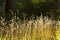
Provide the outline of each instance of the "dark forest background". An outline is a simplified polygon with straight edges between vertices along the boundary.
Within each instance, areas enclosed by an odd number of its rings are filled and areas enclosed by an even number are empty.
[[[44,18],[44,16],[48,16],[48,17],[53,19],[56,20],[60,20],[60,0],[0,0],[0,17],[4,17],[7,21],[11,20],[14,16],[18,17],[22,20],[24,19],[22,18],[29,19],[33,17],[36,17],[34,18],[35,20],[38,15],[38,17],[42,15]]]

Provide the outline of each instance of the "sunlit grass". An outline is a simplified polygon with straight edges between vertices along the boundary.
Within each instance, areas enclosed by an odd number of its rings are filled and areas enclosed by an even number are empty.
[[[17,22],[16,21],[14,18],[10,21],[12,22],[7,25],[6,24],[5,19],[2,18],[1,22],[0,20],[0,40],[60,40],[60,21],[56,21],[52,20],[47,17],[43,17],[45,18],[43,20],[42,16],[41,16],[35,20],[31,20],[27,21],[29,20],[24,20],[23,23],[22,23],[19,18]]]
[[[59,40],[60,40],[60,27],[56,32],[56,39]]]

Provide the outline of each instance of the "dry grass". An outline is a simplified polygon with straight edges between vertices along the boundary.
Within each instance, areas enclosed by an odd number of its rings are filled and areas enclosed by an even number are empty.
[[[21,21],[18,20],[16,23],[15,19],[12,19],[10,24],[6,25],[6,21],[5,23],[3,18],[0,22],[0,40],[56,40],[60,40],[60,39],[58,39],[58,36],[60,36],[59,34],[57,37],[58,31],[60,32],[60,30],[57,30],[60,28],[60,21],[55,21],[50,19],[49,20],[46,16],[43,20],[42,16],[40,17],[35,20],[31,20],[27,21],[29,20],[24,20],[24,22],[22,24]]]

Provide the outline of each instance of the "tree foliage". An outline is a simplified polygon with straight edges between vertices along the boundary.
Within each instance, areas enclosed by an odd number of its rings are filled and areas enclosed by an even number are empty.
[[[59,9],[60,11],[60,6],[59,8],[60,4],[59,0],[5,0],[1,0],[0,3],[0,4],[4,1],[5,3],[5,15],[6,19],[7,19],[11,20],[8,18],[12,18],[15,14],[15,16],[19,16],[18,17],[23,19],[24,17],[29,18],[32,16],[37,17],[35,16],[40,16],[42,14],[44,16],[49,16],[47,17],[56,19],[56,16],[58,18],[60,14]],[[12,9],[13,15],[11,12]],[[10,10],[10,11],[9,12],[9,10]],[[8,15],[8,16],[7,17],[7,15]]]

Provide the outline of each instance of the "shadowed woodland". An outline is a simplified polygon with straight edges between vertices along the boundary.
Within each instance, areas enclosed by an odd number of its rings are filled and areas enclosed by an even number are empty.
[[[6,20],[8,21],[12,19],[12,17],[17,16],[15,17],[19,17],[22,21],[25,17],[25,19],[29,19],[33,17],[34,17],[35,20],[38,15],[39,18],[40,15],[47,16],[50,18],[54,19],[55,21],[56,19],[59,20],[60,19],[59,15],[60,17],[60,1],[58,0],[1,0],[0,3],[1,8],[0,6],[1,13],[0,11],[1,16],[0,14],[0,16],[5,17]]]

